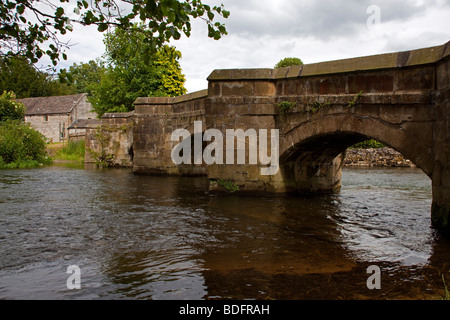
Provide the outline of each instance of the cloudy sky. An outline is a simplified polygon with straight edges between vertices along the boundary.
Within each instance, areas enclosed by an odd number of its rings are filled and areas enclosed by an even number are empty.
[[[205,4],[216,5],[223,4],[232,15],[224,21],[229,34],[217,41],[208,38],[206,24],[200,20],[194,20],[191,37],[172,42],[182,53],[181,65],[186,78],[186,88],[191,92],[207,88],[206,78],[215,69],[244,68],[273,68],[278,61],[286,57],[299,57],[305,64],[310,63],[391,52],[408,50],[443,44],[450,40],[450,0],[286,0],[203,0]],[[103,36],[93,28],[84,28],[75,26],[75,30],[69,36],[74,46],[67,52],[69,60],[58,66],[67,67],[76,62],[86,62],[101,56],[104,51]]]

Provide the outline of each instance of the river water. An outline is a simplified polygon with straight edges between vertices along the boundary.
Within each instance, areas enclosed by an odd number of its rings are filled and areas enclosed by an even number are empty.
[[[98,169],[72,164],[57,164],[37,169],[0,171],[0,299],[441,299],[445,294],[443,276],[450,283],[450,242],[433,231],[430,224],[431,180],[418,169],[343,169],[343,189],[338,194],[303,197],[286,196],[268,197],[247,197],[232,195],[212,195],[207,192],[208,180],[204,178],[137,176],[127,169]],[[369,289],[367,268],[374,265],[380,268],[380,289]],[[67,283],[72,274],[66,270],[71,264],[80,267],[80,289],[69,289]]]

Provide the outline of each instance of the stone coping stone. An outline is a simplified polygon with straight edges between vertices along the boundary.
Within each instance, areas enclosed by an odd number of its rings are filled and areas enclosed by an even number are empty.
[[[133,116],[135,112],[133,111],[129,112],[125,112],[109,113],[104,113],[101,118],[128,118]]]
[[[140,97],[135,100],[134,105],[169,105],[186,102],[208,97],[208,89],[204,90],[198,91],[187,94],[181,96],[173,97]]]
[[[372,70],[389,69],[422,65],[431,64],[450,57],[450,41],[443,45],[414,50],[401,52],[380,54],[369,56],[338,60],[322,62],[276,69],[219,69],[212,72],[207,79],[211,81],[240,80],[266,80],[285,79],[318,75],[333,74]]]

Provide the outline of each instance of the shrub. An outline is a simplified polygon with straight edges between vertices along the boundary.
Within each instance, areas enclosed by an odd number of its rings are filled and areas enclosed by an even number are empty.
[[[282,102],[278,104],[278,106],[280,109],[280,113],[282,114],[286,114],[292,110],[296,105],[296,103],[294,103],[287,101],[282,101]]]
[[[302,59],[289,57],[281,60],[276,64],[274,68],[276,69],[281,68],[292,66],[301,65],[303,65]]]
[[[218,185],[219,185],[225,188],[226,191],[232,193],[239,191],[239,186],[238,186],[232,181],[230,180],[226,180],[220,179],[218,180],[217,181]]]
[[[25,108],[23,104],[15,101],[15,93],[11,92],[4,91],[2,95],[0,95],[0,122],[11,120],[23,120],[25,113]]]
[[[46,139],[42,134],[34,129],[28,124],[18,121],[13,121],[11,120],[0,123],[0,167],[5,168],[15,168],[34,167],[40,164],[45,164],[51,161],[48,157],[45,149]]]
[[[355,144],[349,148],[356,149],[361,149],[378,148],[383,148],[386,146],[376,140],[372,139]]]

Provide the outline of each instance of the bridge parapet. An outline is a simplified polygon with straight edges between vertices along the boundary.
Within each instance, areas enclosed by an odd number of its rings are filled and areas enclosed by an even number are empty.
[[[136,173],[159,174],[190,175],[206,175],[206,167],[201,165],[184,165],[178,166],[173,163],[171,156],[171,152],[176,143],[171,140],[171,135],[174,130],[182,128],[187,129],[192,128],[194,121],[204,121],[205,107],[208,94],[208,90],[204,90],[177,97],[143,97],[139,98],[135,101],[134,134],[133,151],[134,149],[133,170]]]

